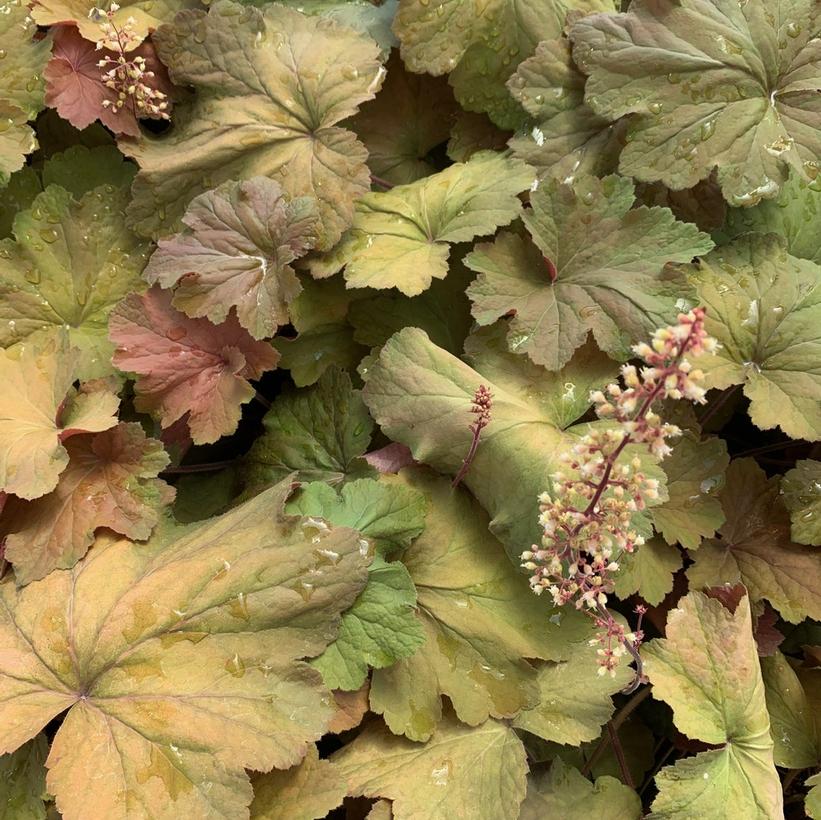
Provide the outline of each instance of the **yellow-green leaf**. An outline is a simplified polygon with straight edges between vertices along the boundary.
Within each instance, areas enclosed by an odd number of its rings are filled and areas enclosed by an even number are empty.
[[[725,519],[717,494],[723,483],[725,471],[730,461],[724,440],[714,437],[698,440],[693,433],[686,432],[674,443],[672,453],[664,460],[661,466],[667,476],[668,500],[651,510],[651,518],[656,528],[668,543],[673,544],[677,542],[686,549],[696,549],[703,538],[712,536]]]
[[[72,570],[58,570],[20,590],[9,577],[0,584],[0,720],[4,728],[0,751],[13,751],[61,712],[69,710],[51,745],[47,784],[65,820],[146,820],[162,817],[242,817],[253,797],[245,768],[261,771],[295,766],[326,729],[336,709],[317,672],[301,660],[319,654],[334,637],[341,612],[351,604],[365,583],[367,560],[360,552],[358,534],[348,529],[323,527],[282,514],[291,483],[288,479],[222,517],[181,530],[172,530],[141,545],[103,535]],[[340,556],[336,565],[325,564],[317,550],[332,550]],[[88,800],[88,783],[94,782],[94,802]]]
[[[477,727],[466,726],[450,717],[442,721],[431,738],[424,745],[391,734],[384,725],[372,723],[354,741],[333,755],[332,761],[347,780],[350,794],[392,799],[393,817],[397,820],[428,820],[433,817],[450,818],[469,817],[473,820],[516,820],[525,793],[527,765],[524,748],[513,730],[501,722],[490,720]]]
[[[370,700],[372,710],[382,714],[391,730],[418,741],[428,739],[442,716],[442,695],[449,697],[460,720],[475,726],[490,717],[513,717],[520,709],[537,704],[539,695],[536,671],[526,659],[566,659],[589,634],[588,620],[570,611],[551,620],[552,611],[546,601],[530,594],[525,577],[509,563],[501,544],[487,530],[487,515],[463,489],[451,490],[449,482],[421,468],[407,468],[399,476],[425,495],[429,506],[424,531],[401,556],[417,589],[418,617],[425,635],[425,643],[411,657],[373,673]]]
[[[377,44],[367,36],[320,16],[308,16],[274,3],[258,9],[222,0],[211,5],[209,12],[186,9],[152,38],[175,83],[196,88],[197,94],[190,102],[175,106],[173,131],[157,139],[146,136],[138,143],[122,140],[119,147],[140,164],[128,213],[134,227],[144,235],[164,235],[177,229],[185,208],[195,196],[224,182],[260,175],[275,178],[290,197],[309,195],[316,197],[321,219],[316,246],[329,249],[353,220],[353,200],[370,189],[366,150],[351,131],[337,125],[375,95],[384,75]]]
[[[454,164],[442,171],[407,185],[397,186],[389,191],[366,194],[357,203],[353,226],[322,267],[322,276],[334,272],[345,264],[345,277],[348,287],[396,288],[407,296],[416,296],[431,286],[432,279],[443,279],[448,274],[448,260],[451,243],[468,241],[477,236],[491,234],[500,226],[509,224],[522,210],[518,195],[529,187],[533,179],[533,172],[520,161],[492,152],[480,152],[465,163]]]
[[[706,329],[722,345],[716,354],[699,357],[696,365],[706,372],[706,386],[722,389],[735,384],[744,385],[744,393],[751,401],[749,412],[753,422],[762,429],[779,427],[791,437],[815,440],[821,438],[821,344],[817,332],[821,317],[821,267],[811,261],[790,256],[778,236],[748,234],[714,251],[689,268],[690,279],[698,291],[698,302],[707,308]]]
[[[19,212],[14,221],[15,241],[7,239],[0,242],[0,346],[6,347],[24,341],[52,337],[67,330],[70,343],[81,352],[78,376],[84,379],[103,377],[114,372],[111,362],[113,347],[108,338],[108,318],[113,308],[126,294],[146,288],[140,276],[148,256],[149,243],[136,239],[125,226],[123,211],[128,200],[128,190],[101,186],[77,198],[59,185],[52,185],[36,197],[30,208]]]
[[[255,796],[250,808],[250,820],[321,820],[330,811],[340,805],[347,792],[347,784],[333,763],[319,759],[316,745],[311,745],[305,758],[296,766],[283,771],[275,771],[255,776],[252,781]]]
[[[703,752],[661,769],[655,780],[660,792],[653,802],[651,816],[655,820],[690,820],[695,817],[719,817],[735,820],[772,820],[783,815],[781,785],[773,760],[773,748],[760,668],[753,633],[748,596],[742,597],[733,614],[720,601],[694,591],[680,600],[668,617],[665,639],[654,639],[642,648],[646,672],[653,686],[653,695],[671,706],[676,727],[690,738],[721,746],[717,749]]]
[[[705,541],[694,555],[694,562],[687,572],[691,588],[706,587],[741,581],[748,589],[752,601],[767,599],[786,621],[797,623],[807,617],[821,620],[821,589],[816,581],[818,570],[818,550],[791,542],[789,517],[780,496],[778,477],[768,478],[753,459],[740,459],[731,463],[720,498],[727,521],[720,529],[717,538]]]
[[[641,801],[636,793],[613,777],[603,776],[596,779],[594,784],[573,767],[566,766],[558,756],[552,762],[549,771],[533,775],[529,778],[527,792],[519,820],[546,820],[550,817],[565,820],[587,820],[591,817],[601,820],[638,820],[642,817]]]
[[[46,820],[46,809],[44,801],[47,796],[45,782],[46,772],[44,764],[48,753],[48,741],[44,733],[40,733],[14,752],[0,756],[0,820]]]
[[[798,461],[795,467],[787,472],[782,479],[781,488],[785,505],[790,512],[791,524],[791,537],[796,542],[821,547],[821,461],[807,459]]]

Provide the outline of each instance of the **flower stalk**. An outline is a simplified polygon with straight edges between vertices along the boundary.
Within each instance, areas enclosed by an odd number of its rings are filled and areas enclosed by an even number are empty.
[[[455,489],[462,481],[468,471],[477,451],[482,430],[491,422],[492,399],[493,395],[489,388],[484,385],[479,385],[474,394],[470,412],[476,415],[476,419],[469,428],[473,436],[469,450],[463,461],[459,471],[453,480],[451,486]]]
[[[594,427],[562,458],[563,470],[554,474],[552,493],[542,493],[539,499],[543,542],[522,553],[523,566],[531,573],[530,586],[537,595],[547,591],[557,606],[571,604],[590,615],[599,630],[591,644],[599,644],[599,674],[614,674],[621,657],[628,654],[636,664],[636,676],[625,692],[632,692],[644,681],[639,650],[643,637],[640,622],[647,608],[637,607],[638,625],[631,633],[607,610],[608,595],[613,592],[621,554],[632,553],[645,542],[633,525],[633,518],[658,497],[658,481],[644,474],[639,456],[625,457],[628,445],[644,445],[660,460],[672,452],[667,440],[680,434],[679,427],[663,422],[653,410],[655,403],[664,399],[683,399],[704,404],[706,391],[700,386],[704,373],[692,367],[686,356],[716,351],[717,343],[704,331],[704,309],[698,308],[679,316],[676,325],[656,331],[650,344],[642,343],[632,349],[645,365],[639,369],[630,363],[621,367],[622,384],[609,384],[605,390],[590,393],[600,419],[615,422],[607,427]]]
[[[102,37],[96,43],[96,50],[112,52],[113,56],[106,55],[97,62],[97,67],[101,69],[103,83],[117,95],[115,100],[103,100],[102,105],[116,113],[126,106],[130,106],[136,118],[152,117],[169,120],[168,101],[165,93],[151,86],[155,73],[147,68],[145,57],[137,55],[130,58],[125,55],[139,47],[141,39],[134,31],[135,19],[131,16],[120,29],[114,24],[114,16],[121,6],[112,2],[108,10],[93,8],[88,16],[99,24]]]

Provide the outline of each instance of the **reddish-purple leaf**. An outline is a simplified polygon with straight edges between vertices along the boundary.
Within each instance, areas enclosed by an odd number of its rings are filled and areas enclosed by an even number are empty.
[[[233,311],[222,325],[215,325],[206,319],[191,319],[171,305],[172,293],[153,287],[145,295],[131,294],[112,311],[109,327],[110,337],[117,347],[113,361],[120,370],[137,374],[135,404],[138,410],[149,412],[159,418],[163,427],[168,427],[187,413],[193,441],[198,444],[214,442],[221,436],[235,431],[241,414],[241,405],[251,399],[256,392],[247,379],[255,379],[276,366],[279,355],[268,343],[256,341],[239,324]]]
[[[84,39],[75,27],[70,25],[60,25],[55,27],[53,55],[43,73],[46,81],[45,102],[78,129],[84,129],[98,119],[115,133],[138,137],[140,130],[134,110],[127,105],[117,112],[103,106],[104,101],[117,101],[117,93],[104,85],[102,77],[103,69],[96,64],[105,57],[116,58],[113,52],[106,50],[95,50],[95,44]],[[170,96],[171,84],[164,66],[160,62],[150,41],[145,41],[135,51],[127,53],[126,57],[143,56],[146,61],[146,70],[154,72],[152,86]]]

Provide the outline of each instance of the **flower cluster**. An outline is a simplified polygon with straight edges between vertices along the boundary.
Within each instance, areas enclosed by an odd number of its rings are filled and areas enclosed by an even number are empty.
[[[138,55],[127,57],[127,53],[134,51],[141,44],[141,39],[134,31],[135,19],[131,16],[119,29],[112,20],[120,7],[117,3],[112,3],[107,11],[95,7],[89,13],[89,17],[99,23],[102,36],[96,43],[96,50],[109,50],[113,56],[105,56],[96,63],[102,71],[102,81],[117,95],[115,100],[104,100],[102,105],[116,112],[129,104],[137,118],[146,117],[169,119],[167,95],[149,84],[155,76],[153,71],[147,70],[145,57]]]
[[[632,552],[644,542],[633,526],[634,516],[658,496],[658,482],[644,473],[638,456],[620,458],[629,444],[645,444],[658,459],[670,454],[668,439],[681,433],[677,426],[665,423],[651,409],[659,399],[684,399],[703,404],[705,392],[699,384],[703,377],[684,356],[716,351],[717,344],[704,330],[704,310],[699,307],[686,314],[680,314],[676,325],[656,331],[650,345],[643,343],[632,348],[645,366],[624,365],[621,370],[623,386],[613,384],[590,395],[599,417],[617,423],[605,428],[594,427],[562,458],[563,469],[553,475],[553,492],[540,495],[540,522],[543,532],[542,542],[522,554],[523,566],[532,573],[529,581],[536,595],[547,591],[557,606],[572,603],[592,616],[600,630],[600,674],[614,673],[620,657],[627,652],[640,664],[638,650],[642,631],[627,632],[607,610],[608,595],[613,591],[619,555]]]

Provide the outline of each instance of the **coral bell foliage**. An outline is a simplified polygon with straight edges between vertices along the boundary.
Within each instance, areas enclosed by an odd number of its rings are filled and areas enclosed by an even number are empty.
[[[316,820],[320,818],[765,820],[821,817],[821,246],[821,3],[810,0],[123,0],[0,0],[0,817],[12,820]]]

